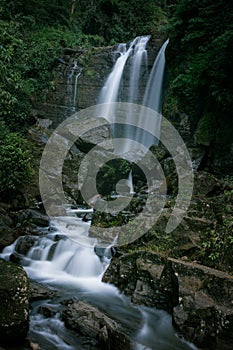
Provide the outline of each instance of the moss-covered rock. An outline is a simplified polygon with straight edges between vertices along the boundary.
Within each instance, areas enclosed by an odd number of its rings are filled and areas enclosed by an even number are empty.
[[[174,308],[173,312],[175,323],[185,335],[186,339],[190,340],[202,348],[207,349],[226,350],[231,349],[233,338],[233,309],[232,305],[233,293],[233,276],[220,271],[212,269],[202,265],[174,259],[169,259],[177,276],[179,284],[179,305]]]
[[[144,251],[140,251],[131,253],[124,254],[119,257],[114,257],[110,265],[103,278],[104,282],[112,283],[120,289],[124,293],[131,296],[132,301],[137,304],[141,304],[156,307],[167,311],[171,313],[174,306],[178,304],[178,286],[177,279],[171,266],[161,255]]]
[[[29,292],[29,284],[27,276],[24,270],[19,266],[9,262],[0,259],[0,343],[18,343],[23,342],[27,334],[29,326],[29,304],[28,300]]]

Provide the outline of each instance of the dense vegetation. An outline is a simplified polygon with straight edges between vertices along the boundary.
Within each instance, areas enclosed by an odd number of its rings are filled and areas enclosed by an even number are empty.
[[[210,152],[218,153],[218,157],[224,157],[231,147],[233,136],[233,120],[232,116],[233,104],[233,83],[232,79],[233,73],[233,3],[230,1],[222,1],[200,0],[193,1],[185,0],[180,0],[170,7],[170,16],[168,28],[170,43],[167,56],[170,69],[170,89],[168,98],[168,102],[175,112],[176,108],[186,113],[190,116],[193,130],[196,131],[196,138],[198,143],[206,146],[210,146]]]
[[[141,0],[133,1],[126,1],[102,0],[90,1],[32,0],[22,0],[14,1],[0,0],[0,72],[1,76],[0,89],[0,107],[1,137],[0,153],[2,158],[1,164],[4,168],[0,174],[5,178],[0,180],[1,186],[0,191],[21,187],[20,181],[28,183],[28,164],[24,164],[24,159],[30,150],[25,150],[26,142],[18,157],[22,160],[20,173],[18,167],[5,166],[11,156],[11,150],[8,145],[9,140],[3,136],[3,129],[9,132],[19,132],[13,136],[15,140],[18,134],[20,146],[22,135],[35,121],[30,112],[34,99],[46,100],[47,92],[54,88],[52,72],[62,54],[64,46],[69,47],[99,45],[132,39],[136,35],[151,32],[157,28],[163,17],[159,1],[148,0],[146,4]]]

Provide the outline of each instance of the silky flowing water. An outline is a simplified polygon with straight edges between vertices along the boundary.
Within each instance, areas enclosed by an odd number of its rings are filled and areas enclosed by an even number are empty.
[[[172,325],[171,316],[164,311],[142,306],[136,306],[131,303],[129,298],[119,292],[117,288],[101,281],[104,272],[111,260],[104,256],[102,260],[95,254],[94,248],[97,243],[96,240],[88,237],[90,222],[83,221],[83,213],[89,213],[91,209],[75,209],[77,210],[68,209],[68,216],[53,221],[46,234],[36,238],[34,244],[25,256],[21,256],[21,263],[31,280],[36,281],[60,292],[61,296],[50,300],[43,300],[34,302],[30,317],[30,327],[29,336],[34,342],[39,344],[43,350],[52,350],[56,349],[63,350],[90,349],[90,344],[85,345],[84,337],[67,330],[60,318],[60,312],[62,308],[60,301],[73,298],[84,301],[97,307],[110,317],[117,321],[127,329],[134,345],[134,349],[181,350],[196,349],[193,345],[179,338]],[[4,249],[1,257],[8,259],[17,247],[17,242]],[[46,317],[37,311],[46,306],[55,311],[53,317]]]

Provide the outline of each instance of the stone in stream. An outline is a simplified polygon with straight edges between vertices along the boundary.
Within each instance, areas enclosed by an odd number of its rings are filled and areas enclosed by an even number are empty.
[[[92,338],[96,340],[98,345],[101,349],[112,350],[130,350],[132,346],[131,342],[128,336],[122,328],[118,323],[107,316],[103,313],[97,308],[81,301],[79,301],[68,305],[68,306],[62,313],[62,318],[67,328],[69,328],[82,335]]]
[[[23,268],[10,262],[0,259],[0,343],[4,345],[4,343],[22,343],[24,340],[27,334],[29,326],[29,304],[28,300],[29,292],[29,284],[27,276]]]

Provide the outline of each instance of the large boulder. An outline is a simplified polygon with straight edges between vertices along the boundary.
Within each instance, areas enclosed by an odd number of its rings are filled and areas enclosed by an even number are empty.
[[[133,252],[135,253],[124,254],[119,257],[114,257],[103,278],[104,282],[112,283],[127,295],[131,295],[132,301],[137,304],[141,304],[154,307],[165,310],[171,313],[172,312],[172,308],[178,304],[178,285],[177,278],[172,268],[171,264],[158,254],[144,251]]]
[[[65,323],[66,327],[67,327],[84,336],[92,338],[96,340],[97,344],[101,349],[112,350],[128,350],[132,348],[132,345],[129,338],[125,332],[122,328],[118,323],[107,316],[103,313],[97,308],[81,301],[80,301],[69,304],[68,306],[62,313],[62,318]]]
[[[23,342],[27,334],[29,326],[29,304],[28,300],[29,292],[29,284],[27,276],[23,268],[10,262],[0,259],[0,343],[18,343]]]
[[[179,284],[179,304],[173,310],[173,316],[176,324],[183,333],[185,337],[193,342],[202,348],[220,350],[228,350],[232,349],[233,335],[233,277],[226,273],[198,264],[170,258],[168,259],[171,263],[173,269],[176,273]]]

